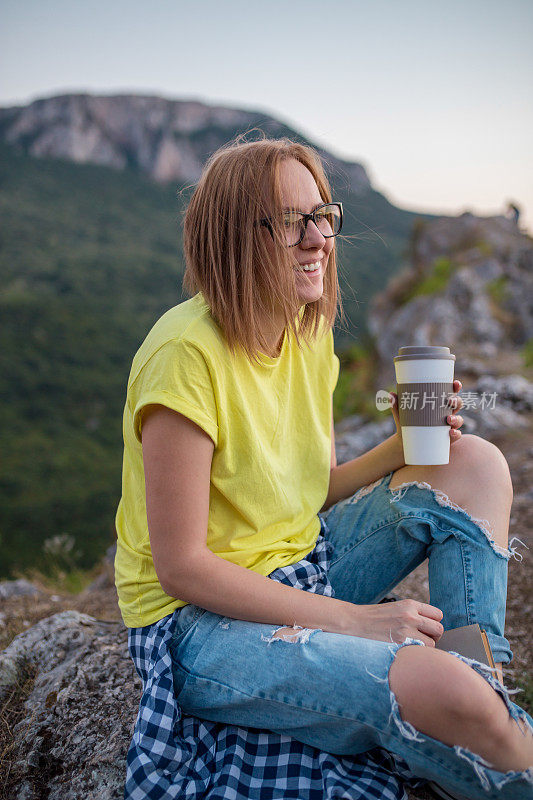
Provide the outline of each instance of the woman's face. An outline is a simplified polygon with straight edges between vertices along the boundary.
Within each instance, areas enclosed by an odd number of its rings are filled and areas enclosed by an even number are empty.
[[[334,239],[324,237],[313,222],[309,220],[303,241],[289,250],[294,258],[294,267],[298,294],[301,305],[318,300],[323,295],[323,279],[329,256],[334,245]],[[284,210],[295,210],[308,214],[324,203],[311,172],[300,162],[293,158],[282,161],[280,175],[283,206]],[[302,271],[303,265],[319,264],[318,268],[312,271]],[[277,248],[270,236],[268,236],[272,249]]]

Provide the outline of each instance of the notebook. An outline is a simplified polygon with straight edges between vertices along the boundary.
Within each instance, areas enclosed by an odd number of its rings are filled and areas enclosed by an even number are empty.
[[[495,663],[485,630],[481,628],[479,623],[463,626],[445,631],[439,640],[436,644],[436,649],[441,649],[447,651],[453,651],[468,658],[475,659],[493,668],[495,667]]]

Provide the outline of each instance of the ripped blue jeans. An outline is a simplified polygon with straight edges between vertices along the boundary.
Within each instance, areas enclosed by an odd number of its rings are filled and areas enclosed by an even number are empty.
[[[419,731],[402,718],[388,679],[389,669],[400,647],[424,644],[420,639],[407,639],[400,644],[312,629],[294,628],[292,633],[271,625],[224,617],[190,604],[174,611],[175,627],[171,647],[176,698],[184,713],[213,721],[273,730],[330,753],[350,755],[381,747],[408,764],[413,775],[433,781],[472,800],[530,800],[533,796],[533,770],[500,772],[479,755],[463,747],[447,745]],[[392,472],[319,515],[322,527],[316,549],[294,566],[293,586],[357,604],[369,604],[378,602],[428,557],[430,603],[442,610],[444,630],[476,622],[486,630],[496,662],[510,663],[513,654],[504,633],[508,558],[521,558],[511,544],[507,550],[494,543],[487,521],[473,519],[438,490],[425,483],[410,482],[390,490]],[[508,697],[513,692],[502,685],[487,666],[460,655],[453,654],[476,670],[499,694],[523,735],[533,730],[533,719]],[[319,546],[330,555],[312,568],[313,555]],[[287,568],[279,568],[268,577],[286,582]]]

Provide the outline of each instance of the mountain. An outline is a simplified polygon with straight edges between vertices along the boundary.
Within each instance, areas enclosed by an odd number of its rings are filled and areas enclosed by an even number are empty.
[[[133,95],[99,96],[87,94],[67,94],[34,100],[26,106],[0,108],[0,142],[11,147],[20,155],[30,156],[50,170],[61,161],[106,167],[118,174],[130,173],[145,176],[165,188],[172,186],[183,191],[174,205],[178,216],[187,195],[186,187],[198,180],[206,160],[216,149],[240,134],[246,134],[249,141],[257,138],[261,131],[274,138],[285,136],[307,144],[313,144],[297,132],[267,114],[188,101],[171,100],[155,96]],[[348,330],[339,330],[337,340],[339,347],[348,345],[355,335],[366,336],[366,309],[372,296],[403,263],[406,244],[414,221],[418,218],[430,220],[432,215],[409,213],[394,206],[380,193],[374,190],[362,164],[344,161],[316,146],[323,160],[336,197],[344,203],[345,221],[339,248],[342,258],[340,270],[348,322]],[[178,249],[176,263],[177,271],[182,272],[181,253]],[[110,227],[115,223],[116,215],[104,224]]]
[[[0,212],[2,223],[0,246],[0,411],[3,421],[3,446],[0,464],[0,578],[38,563],[45,566],[57,541],[75,544],[54,556],[66,568],[93,565],[114,537],[114,514],[119,497],[122,452],[121,421],[127,377],[134,352],[156,319],[167,309],[186,298],[181,289],[183,267],[180,219],[194,180],[210,152],[255,125],[269,134],[303,138],[266,115],[145,97],[99,98],[81,94],[37,100],[26,107],[0,109]],[[363,167],[323,154],[336,196],[345,206],[345,225],[339,245],[341,287],[349,320],[348,328],[334,333],[338,350],[367,338],[366,311],[371,299],[403,265],[414,220],[430,218],[397,209],[371,187]]]
[[[97,96],[86,94],[67,94],[36,100],[26,106],[0,109],[0,139],[35,157],[61,158],[80,163],[90,163],[120,169],[130,167],[139,170],[158,182],[188,183],[198,181],[208,155],[240,133],[257,127],[274,138],[288,136],[306,141],[294,131],[267,114],[204,104],[200,102],[172,100],[154,96],[129,95]],[[341,176],[347,190],[358,195],[364,194],[372,187],[363,165],[343,161],[317,147],[333,174]]]

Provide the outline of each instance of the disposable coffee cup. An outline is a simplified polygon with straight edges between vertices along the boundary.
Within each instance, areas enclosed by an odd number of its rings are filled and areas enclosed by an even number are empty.
[[[449,347],[437,346],[404,346],[399,349],[399,353],[394,359],[397,384],[398,410],[401,428],[405,463],[411,465],[429,465],[448,464],[450,453],[450,427],[445,419],[453,410],[450,404],[453,388],[455,355],[451,354]]]

